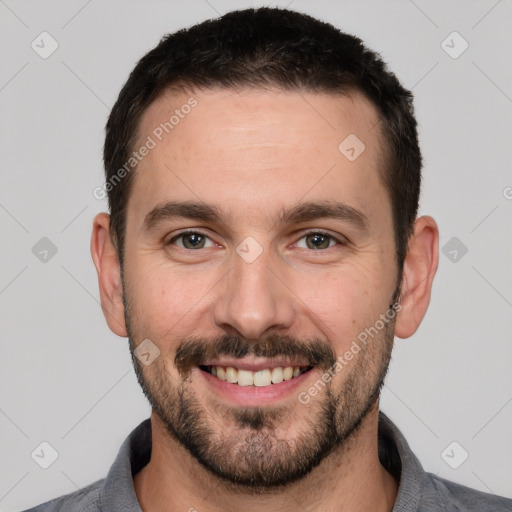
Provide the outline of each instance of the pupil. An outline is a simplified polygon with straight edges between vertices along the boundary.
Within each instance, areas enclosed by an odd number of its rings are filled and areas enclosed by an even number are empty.
[[[316,235],[311,235],[311,236],[310,240],[312,244],[314,249],[324,248],[328,246],[329,241],[327,237],[323,235],[319,234],[314,234]]]
[[[193,247],[194,248],[201,244],[202,240],[203,237],[201,235],[192,233],[193,234],[188,234],[185,238],[185,246]]]

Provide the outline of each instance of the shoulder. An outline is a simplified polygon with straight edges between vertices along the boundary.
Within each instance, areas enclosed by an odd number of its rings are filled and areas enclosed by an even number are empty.
[[[84,488],[72,493],[56,498],[25,511],[23,512],[98,512],[101,510],[100,505],[100,495],[105,479],[95,482]]]
[[[456,511],[479,512],[483,511],[490,512],[512,512],[512,499],[506,498],[492,494],[479,491],[447,480],[428,473],[429,478],[444,506],[444,510],[449,511]]]

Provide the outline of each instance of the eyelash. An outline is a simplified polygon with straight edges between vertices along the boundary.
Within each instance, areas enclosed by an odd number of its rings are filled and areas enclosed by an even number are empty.
[[[310,235],[320,235],[328,238],[335,241],[337,245],[344,246],[348,244],[348,241],[345,239],[341,239],[327,232],[319,230],[313,230],[303,234],[299,239],[300,240]],[[196,230],[187,230],[181,232],[170,239],[165,245],[173,245],[174,242],[180,238],[190,234],[195,234],[211,239],[208,235],[200,231]],[[198,251],[202,249],[189,249],[182,247],[179,248],[191,252]],[[319,252],[325,251],[327,249],[318,249]],[[313,248],[309,250],[314,251]],[[326,248],[330,249],[331,247]]]

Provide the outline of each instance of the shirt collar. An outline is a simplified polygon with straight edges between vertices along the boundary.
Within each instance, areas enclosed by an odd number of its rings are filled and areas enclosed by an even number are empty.
[[[114,463],[111,467],[105,479],[103,487],[99,497],[99,510],[122,510],[125,512],[142,512],[142,510],[136,496],[133,479],[133,476],[139,471],[150,461],[152,445],[151,430],[151,420],[148,418],[133,430],[123,443]]]
[[[134,429],[121,446],[118,455],[105,480],[99,498],[100,510],[122,510],[126,512],[142,512],[135,493],[133,476],[143,468],[150,460],[152,443],[151,434],[151,420],[147,419]],[[398,492],[394,507],[392,512],[409,512],[419,510],[422,486],[429,484],[427,475],[402,434],[396,426],[383,412],[379,412],[379,457],[383,465],[399,482]]]

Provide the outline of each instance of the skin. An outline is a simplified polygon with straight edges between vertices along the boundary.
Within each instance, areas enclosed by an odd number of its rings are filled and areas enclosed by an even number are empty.
[[[337,355],[343,354],[360,333],[370,326],[388,309],[398,280],[390,200],[377,171],[384,157],[376,110],[360,93],[347,96],[253,90],[231,91],[194,91],[198,104],[139,164],[128,205],[123,291],[119,261],[109,228],[109,216],[103,212],[94,219],[91,250],[98,275],[102,307],[110,330],[122,337],[128,336],[123,292],[130,303],[130,330],[136,344],[149,337],[162,353],[153,366],[144,367],[144,375],[155,390],[157,370],[168,379],[161,386],[183,385],[196,401],[217,437],[249,435],[248,429],[237,428],[232,416],[233,402],[213,389],[196,368],[183,381],[173,362],[177,345],[190,335],[211,339],[230,333],[256,342],[275,332],[305,339],[315,337],[330,345]],[[379,464],[377,443],[378,399],[354,433],[306,476],[284,487],[258,492],[235,487],[208,471],[168,433],[159,415],[152,413],[153,454],[150,462],[134,479],[136,493],[143,511],[190,510],[297,510],[297,502],[306,510],[391,511],[396,497],[397,481]],[[404,266],[399,313],[392,327],[396,336],[406,339],[416,331],[426,312],[438,261],[438,228],[431,216],[417,218]],[[283,414],[271,432],[275,438],[293,442],[317,418],[326,390],[321,391],[307,406],[298,402],[297,393],[308,389],[323,373],[314,367],[294,392],[277,400]],[[369,343],[329,384],[331,391],[343,397],[349,382],[357,382],[363,391],[375,381],[380,362],[391,350],[393,332],[378,334],[382,343]],[[333,201],[345,203],[364,214],[369,224],[366,231],[345,220],[322,218],[298,224],[274,225],[272,215],[301,201]],[[228,220],[220,225],[182,218],[165,221],[150,233],[143,226],[145,216],[157,205],[167,201],[201,201],[221,208]],[[186,101],[190,95],[174,93],[161,96],[145,111],[138,131],[141,141]],[[198,251],[165,244],[184,228],[196,228],[213,242]],[[350,241],[344,245],[334,243],[324,251],[307,248],[305,234],[318,229]],[[365,151],[352,163],[337,148],[350,133],[365,143]],[[262,254],[249,265],[235,250],[250,235],[262,247]]]

